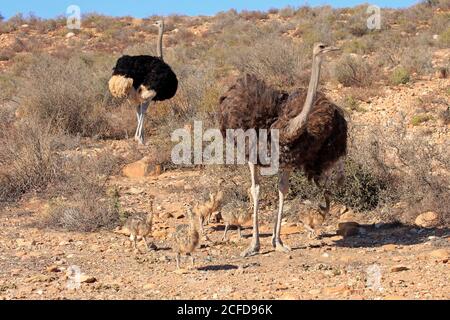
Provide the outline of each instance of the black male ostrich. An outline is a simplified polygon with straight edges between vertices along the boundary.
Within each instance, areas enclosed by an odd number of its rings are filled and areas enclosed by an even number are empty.
[[[163,61],[162,48],[162,39],[164,31],[164,25],[163,21],[159,21],[154,24],[159,27],[159,38],[157,47],[158,57],[146,55],[132,56],[125,55],[119,58],[113,70],[113,74],[109,82],[109,87],[110,91],[114,97],[128,97],[138,104],[136,109],[137,117],[137,127],[135,135],[135,140],[144,145],[144,117],[149,104],[153,101],[161,101],[170,99],[176,94],[178,86],[178,81],[176,75],[168,64]]]
[[[317,91],[320,75],[321,60],[324,54],[338,49],[320,43],[314,44],[312,72],[308,90],[302,89],[297,90],[291,94],[271,88],[254,76],[248,74],[238,80],[221,99],[218,116],[222,132],[225,136],[226,129],[257,129],[278,129],[279,135],[279,209],[275,221],[272,244],[277,250],[285,252],[291,250],[281,242],[280,233],[284,199],[289,189],[289,174],[292,169],[302,169],[308,177],[318,183],[326,176],[326,172],[338,163],[342,174],[342,163],[341,158],[346,154],[347,144],[347,124],[341,109],[330,101],[321,93]],[[253,199],[253,238],[250,247],[243,252],[243,256],[257,254],[260,248],[258,228],[258,212],[259,180],[256,168],[260,163],[249,163],[252,182],[251,191]],[[328,210],[329,202],[326,191],[325,195]]]

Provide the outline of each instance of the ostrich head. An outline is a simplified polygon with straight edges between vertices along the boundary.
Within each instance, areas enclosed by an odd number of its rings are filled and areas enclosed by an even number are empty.
[[[164,21],[162,20],[157,20],[154,24],[157,28],[158,26],[158,29],[162,30],[164,27]]]
[[[320,42],[316,43],[315,43],[313,47],[313,57],[320,57],[329,52],[337,51],[340,50],[339,48],[331,46],[328,45]]]

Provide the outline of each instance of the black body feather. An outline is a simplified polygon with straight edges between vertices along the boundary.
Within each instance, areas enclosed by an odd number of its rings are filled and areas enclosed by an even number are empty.
[[[151,100],[158,101],[163,101],[171,98],[176,94],[178,86],[178,81],[176,76],[171,67],[162,60],[160,58],[146,55],[132,56],[125,55],[119,58],[113,70],[113,75],[119,75],[133,79],[133,86],[136,90],[143,84],[147,89],[156,91],[156,96]]]

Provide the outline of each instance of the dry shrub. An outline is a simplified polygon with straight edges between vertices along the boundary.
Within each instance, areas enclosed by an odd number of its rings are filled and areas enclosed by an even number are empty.
[[[26,77],[21,85],[22,102],[26,108],[26,113],[35,116],[40,120],[50,123],[53,130],[65,132],[71,134],[80,134],[84,136],[106,136],[116,129],[108,127],[108,115],[105,109],[106,105],[112,103],[107,87],[107,82],[110,75],[112,62],[110,58],[105,59],[101,57],[97,58],[93,56],[75,56],[68,59],[56,58],[43,54],[35,59],[26,73]]]
[[[75,157],[70,160],[65,167],[65,176],[55,186],[53,192],[60,195],[50,201],[48,207],[47,214],[41,222],[42,226],[54,228],[61,228],[72,231],[80,231],[87,232],[94,231],[100,228],[112,229],[119,223],[121,211],[120,210],[119,195],[116,189],[106,189],[106,183],[111,174],[117,172],[118,168],[118,159],[105,152],[99,155],[86,158],[82,156]]]
[[[53,146],[54,137],[50,133],[49,128],[41,123],[25,121],[14,125],[1,124],[0,137],[0,144],[3,146],[0,149],[0,162],[1,166],[0,175],[0,202],[7,202],[17,200],[25,193],[31,190],[42,190],[52,181],[61,176],[61,160],[57,155]]]
[[[242,47],[234,54],[230,56],[230,61],[239,71],[254,74],[259,78],[262,79],[275,86],[287,89],[301,85],[306,85],[309,79],[309,75],[307,70],[310,66],[309,59],[311,55],[309,51],[306,47],[294,44],[288,39],[275,35],[268,35],[258,39],[250,46]]]
[[[289,18],[294,16],[296,12],[295,8],[291,6],[288,6],[283,8],[278,11],[279,16],[283,18]]]
[[[240,14],[241,17],[246,20],[263,20],[268,19],[268,14],[264,12],[259,11],[255,11],[243,10]]]
[[[383,124],[357,128],[351,135],[356,138],[350,150],[355,151],[358,159],[366,161],[371,171],[383,176],[387,177],[388,187],[382,196],[378,207],[389,218],[411,223],[415,216],[424,211],[434,210],[440,214],[446,223],[450,222],[450,189],[448,185],[448,180],[450,176],[450,150],[448,142],[441,144],[430,143],[430,138],[424,133],[411,133],[406,130],[408,120],[402,113]],[[396,209],[399,203],[407,204],[401,212]]]
[[[375,75],[374,76],[373,67],[369,63],[360,57],[348,55],[344,55],[340,60],[335,63],[333,71],[334,78],[340,83],[345,86],[365,87],[369,86],[373,83]]]

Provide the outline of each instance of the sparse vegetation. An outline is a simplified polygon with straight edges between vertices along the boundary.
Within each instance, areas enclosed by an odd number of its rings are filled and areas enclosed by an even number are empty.
[[[361,58],[349,55],[345,55],[336,63],[333,71],[335,79],[340,83],[345,86],[350,86],[365,87],[370,85],[374,81],[375,75],[371,66],[365,61]]]

